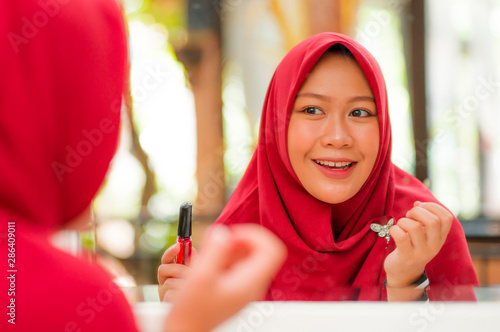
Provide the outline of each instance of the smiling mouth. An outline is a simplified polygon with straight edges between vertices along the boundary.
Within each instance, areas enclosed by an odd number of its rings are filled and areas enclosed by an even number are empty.
[[[352,167],[355,163],[356,162],[335,162],[318,160],[314,160],[315,163],[330,170],[346,170]]]

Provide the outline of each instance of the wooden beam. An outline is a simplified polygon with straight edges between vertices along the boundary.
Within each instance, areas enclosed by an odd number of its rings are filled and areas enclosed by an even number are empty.
[[[195,220],[213,222],[218,216],[226,203],[225,188],[224,155],[222,101],[222,85],[221,68],[222,58],[219,17],[214,6],[214,1],[208,0],[188,0],[187,4],[189,35],[187,45],[177,53],[179,59],[184,65],[188,74],[193,93],[196,113],[197,133],[197,163],[196,176],[198,184],[198,193],[193,208]]]
[[[341,21],[341,0],[308,0],[309,8],[309,16],[310,34],[312,35],[323,32],[342,32]]]
[[[415,173],[416,177],[423,182],[428,179],[428,144],[429,140],[427,126],[426,97],[426,68],[425,7],[425,0],[413,0],[408,3],[407,14],[403,19],[407,24],[407,41],[406,46],[408,81],[410,96],[415,150],[416,154]]]

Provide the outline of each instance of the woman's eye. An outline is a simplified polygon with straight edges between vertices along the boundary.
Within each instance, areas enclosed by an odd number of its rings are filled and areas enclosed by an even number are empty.
[[[351,112],[351,116],[358,117],[366,117],[371,116],[371,112],[370,114],[368,111],[360,109],[356,109]]]
[[[321,114],[322,112],[319,108],[315,107],[309,107],[305,109],[304,108],[304,112],[308,114],[314,115]]]

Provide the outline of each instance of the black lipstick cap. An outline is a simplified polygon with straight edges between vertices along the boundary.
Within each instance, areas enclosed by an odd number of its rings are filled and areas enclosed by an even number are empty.
[[[192,233],[192,205],[190,202],[186,202],[182,204],[181,203],[179,217],[178,232],[178,236],[181,237],[190,237]]]

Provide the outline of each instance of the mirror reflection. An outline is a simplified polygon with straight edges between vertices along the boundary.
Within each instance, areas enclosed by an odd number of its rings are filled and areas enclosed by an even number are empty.
[[[308,319],[321,321],[316,329],[323,330],[334,324],[358,330],[368,328],[370,317],[387,318],[387,310],[396,314],[387,329],[427,330],[470,329],[470,318],[488,331],[498,325],[500,250],[498,147],[495,126],[499,99],[500,0],[425,1],[387,0],[327,1],[281,0],[147,0],[99,1],[26,0],[0,6],[4,52],[0,59],[10,80],[1,85],[1,108],[0,121],[2,185],[0,192],[0,216],[6,226],[0,235],[5,253],[7,324],[30,330],[42,324],[51,330],[220,331],[288,330],[313,328],[302,323]],[[34,304],[26,305],[33,291],[28,271],[35,271],[43,288]],[[47,318],[46,309],[53,303],[64,303],[58,320]],[[349,321],[353,312],[366,320]]]
[[[432,191],[433,195],[457,217],[463,227],[479,284],[484,287],[497,284],[497,238],[495,178],[495,134],[488,116],[496,116],[498,64],[495,60],[499,36],[495,18],[499,11],[497,2],[455,2],[425,3],[423,26],[409,24],[419,9],[404,1],[333,2],[314,5],[299,1],[288,3],[277,1],[223,1],[207,10],[188,3],[171,1],[169,5],[148,6],[136,1],[126,2],[131,37],[132,59],[131,91],[134,123],[139,127],[135,143],[124,134],[122,140],[128,139],[116,157],[117,174],[123,174],[127,182],[112,174],[96,203],[101,212],[102,224],[130,220],[135,237],[127,243],[135,252],[124,257],[111,251],[128,265],[134,255],[148,256],[158,264],[158,257],[175,242],[178,207],[183,201],[193,201],[196,212],[194,219],[194,247],[202,248],[203,233],[219,215],[244,173],[258,142],[259,125],[267,87],[278,64],[291,48],[309,35],[322,31],[338,31],[350,36],[369,50],[381,67],[387,87],[392,136],[391,159],[396,166],[418,178]],[[219,74],[208,78],[212,84],[217,76],[220,92],[210,84],[202,84],[196,75],[215,67],[201,61],[205,43],[209,43],[211,32],[219,41]],[[148,168],[132,156],[133,144],[141,146],[148,158]],[[148,91],[143,85],[150,80],[159,86]],[[151,273],[141,283],[156,283],[155,276]],[[196,95],[211,97],[197,103]],[[170,163],[170,154],[182,157]],[[208,19],[215,8],[217,20]],[[109,250],[120,250],[101,241]],[[156,65],[156,76],[148,65]],[[154,177],[156,186],[146,185]],[[166,144],[181,139],[183,144]]]

